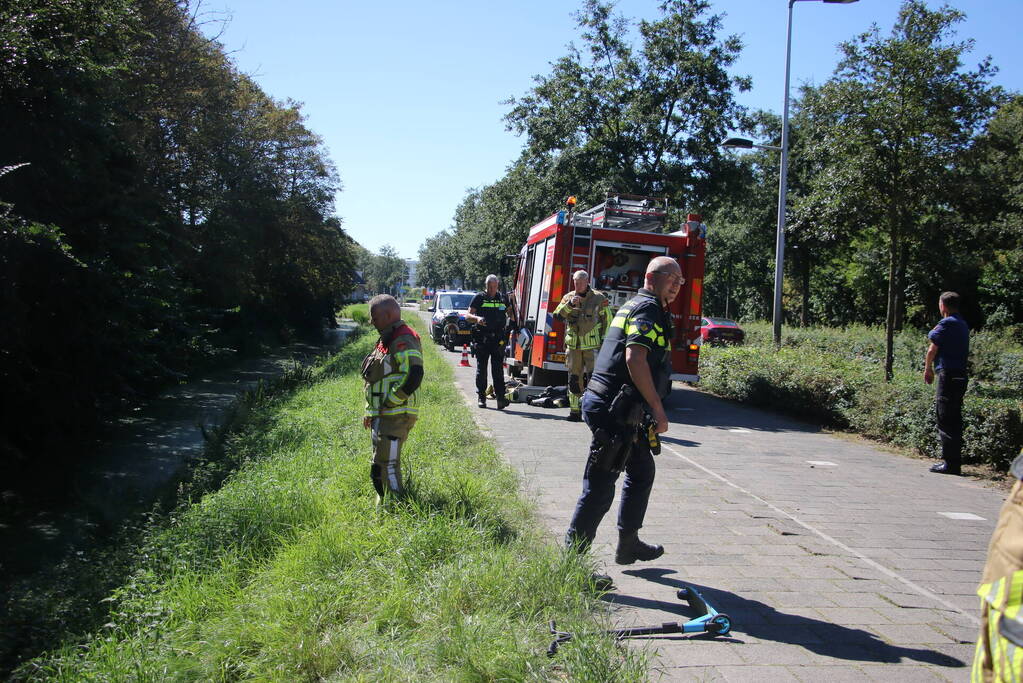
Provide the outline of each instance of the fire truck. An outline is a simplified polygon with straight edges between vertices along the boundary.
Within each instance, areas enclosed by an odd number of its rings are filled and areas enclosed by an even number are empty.
[[[648,261],[664,254],[677,260],[687,281],[670,307],[674,332],[671,355],[673,380],[695,382],[699,380],[698,371],[706,228],[697,214],[688,214],[686,223],[677,232],[663,233],[668,207],[664,198],[609,193],[604,202],[585,211],[575,211],[575,197],[568,198],[566,209],[553,214],[531,227],[526,243],[518,254],[513,293],[521,325],[507,347],[506,360],[511,375],[519,377],[525,374],[529,385],[564,384],[566,370],[564,341],[565,323],[554,319],[553,311],[572,286],[572,274],[580,269],[590,273],[590,286],[606,295],[615,311],[642,287]]]

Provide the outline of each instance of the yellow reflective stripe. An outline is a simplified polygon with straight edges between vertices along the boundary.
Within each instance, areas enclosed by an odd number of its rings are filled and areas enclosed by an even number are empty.
[[[1008,598],[1008,603],[1005,609],[1005,615],[1011,618],[1015,619],[1020,612],[1021,604],[1023,604],[1023,572],[1018,571],[1011,574],[1011,585]]]
[[[383,416],[406,414],[413,414],[418,415],[419,411],[419,407],[410,405],[408,406],[398,406],[394,408],[377,410],[372,414]]]

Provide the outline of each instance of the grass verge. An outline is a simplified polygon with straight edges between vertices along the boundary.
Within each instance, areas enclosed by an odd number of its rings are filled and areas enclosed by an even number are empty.
[[[110,597],[111,617],[106,627],[80,642],[69,643],[19,668],[15,680],[373,680],[646,680],[644,654],[624,649],[604,635],[584,561],[548,544],[518,489],[515,475],[477,430],[452,381],[452,372],[431,344],[424,345],[427,375],[419,394],[423,412],[405,448],[404,465],[409,499],[386,510],[377,508],[369,479],[370,441],[361,426],[362,386],[357,367],[376,337],[368,334],[313,371],[306,385],[282,397],[270,396],[250,409],[244,423],[223,440],[225,457],[240,466],[218,490],[196,499],[149,530],[129,580]],[[580,635],[553,660],[545,656],[550,618]]]

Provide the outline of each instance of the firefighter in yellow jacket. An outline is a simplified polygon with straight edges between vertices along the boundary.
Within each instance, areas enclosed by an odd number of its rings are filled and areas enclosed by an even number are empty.
[[[402,320],[399,303],[390,295],[378,295],[369,301],[370,318],[380,335],[376,348],[363,360],[362,375],[365,382],[366,412],[363,423],[365,428],[371,428],[374,456],[371,468],[371,479],[380,501],[388,494],[400,496],[404,493],[400,465],[401,448],[417,419],[418,406],[415,394],[423,379],[423,363],[420,339],[417,333]]]
[[[612,318],[608,300],[603,294],[589,287],[589,276],[586,271],[580,270],[573,274],[573,290],[566,294],[554,311],[554,318],[566,322],[565,349],[569,376],[568,387],[570,409],[568,421],[581,421],[580,400],[594,367],[595,354],[600,347]]]
[[[978,593],[981,598],[982,623],[976,648],[971,683],[1016,682],[1023,680],[1023,451],[1012,464],[1010,471],[1016,480],[1003,506],[989,545],[987,559]]]

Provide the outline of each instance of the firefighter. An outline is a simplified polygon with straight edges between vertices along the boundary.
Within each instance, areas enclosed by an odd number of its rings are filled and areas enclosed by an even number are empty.
[[[593,541],[599,524],[613,502],[616,481],[623,470],[625,475],[618,520],[619,539],[615,559],[619,565],[656,559],[664,553],[663,546],[644,543],[639,537],[655,475],[655,466],[646,429],[657,435],[668,430],[668,422],[662,401],[670,392],[672,321],[668,306],[677,296],[685,281],[677,261],[662,255],[651,260],[644,275],[645,287],[617,311],[600,349],[593,374],[581,402],[583,416],[593,435],[583,478],[583,488],[566,535],[566,543],[576,550],[585,551]],[[605,576],[597,576],[598,583],[605,585],[611,580]]]
[[[555,318],[566,322],[565,348],[568,371],[568,387],[570,410],[567,421],[581,421],[580,400],[594,367],[595,354],[611,322],[611,313],[608,300],[603,294],[589,287],[589,275],[585,270],[579,270],[573,276],[574,289],[565,295],[554,311]]]
[[[388,495],[400,496],[404,494],[400,464],[401,448],[417,419],[418,407],[415,393],[421,383],[424,373],[421,347],[419,335],[402,320],[398,303],[391,295],[379,295],[372,298],[369,303],[371,321],[380,334],[376,347],[362,362],[362,375],[365,382],[366,410],[363,425],[371,430],[374,455],[370,472],[373,485],[378,495],[378,504]]]
[[[477,362],[476,383],[479,408],[485,408],[487,397],[487,367],[489,364],[498,409],[504,409],[509,403],[505,395],[505,386],[503,372],[503,361],[508,330],[514,319],[514,313],[506,296],[498,292],[499,277],[491,273],[485,279],[485,291],[477,294],[471,301],[466,319],[475,324],[474,333],[475,354]]]

